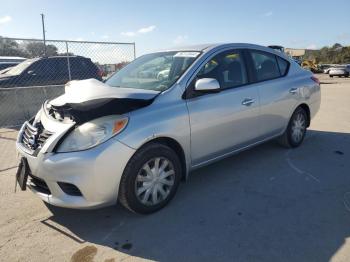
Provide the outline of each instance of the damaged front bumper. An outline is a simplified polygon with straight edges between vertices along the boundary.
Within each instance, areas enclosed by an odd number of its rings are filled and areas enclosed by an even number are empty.
[[[44,201],[53,205],[72,208],[94,208],[114,204],[117,199],[120,179],[123,173],[124,168],[129,160],[136,151],[113,138],[93,148],[87,150],[67,153],[55,153],[54,149],[58,142],[72,126],[74,124],[64,124],[52,119],[43,112],[40,117],[40,123],[42,126],[33,125],[33,120],[24,124],[20,130],[16,144],[17,151],[21,156],[26,158],[30,170],[29,179],[26,185]],[[31,142],[29,138],[38,139],[44,130],[51,133],[42,144],[37,147],[30,147]]]

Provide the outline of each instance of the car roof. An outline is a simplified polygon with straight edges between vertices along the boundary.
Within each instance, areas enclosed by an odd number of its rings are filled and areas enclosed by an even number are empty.
[[[43,57],[41,58],[52,59],[63,58],[67,59],[67,57],[72,58],[76,58],[89,59],[87,58],[82,56],[72,55],[68,56],[64,55],[60,56],[55,56]]]
[[[206,52],[214,49],[229,48],[245,48],[256,49],[276,54],[280,56],[284,56],[282,53],[275,50],[271,48],[265,46],[247,43],[215,43],[211,44],[206,44],[194,45],[175,47],[167,49],[161,50],[158,52],[171,51],[191,51]]]

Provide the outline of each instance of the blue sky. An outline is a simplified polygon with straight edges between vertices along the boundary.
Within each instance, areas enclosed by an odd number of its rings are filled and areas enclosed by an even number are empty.
[[[40,13],[45,13],[46,18],[47,39],[64,39],[79,40],[136,42],[138,55],[153,50],[180,45],[220,42],[247,42],[265,45],[272,44],[280,44],[287,47],[304,48],[318,48],[338,42],[344,45],[350,45],[350,0],[339,0],[335,2],[311,1],[278,1],[268,0],[224,1],[220,0],[202,1],[177,0],[169,1],[142,1],[138,0],[108,1],[50,1],[46,0],[36,1],[0,0],[0,35],[9,37],[38,38],[42,37]]]

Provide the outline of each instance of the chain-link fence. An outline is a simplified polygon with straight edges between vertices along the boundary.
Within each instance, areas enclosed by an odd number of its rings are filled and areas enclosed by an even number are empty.
[[[56,97],[64,92],[63,86],[70,80],[79,80],[93,78],[100,80],[104,80],[135,58],[135,43],[96,42],[57,40],[46,40],[45,45],[43,40],[31,39],[24,39],[4,38],[0,37],[0,127],[6,127],[19,125],[38,110],[43,101]]]

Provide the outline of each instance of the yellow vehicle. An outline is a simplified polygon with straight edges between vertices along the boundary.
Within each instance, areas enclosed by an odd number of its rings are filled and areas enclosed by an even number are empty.
[[[309,70],[314,73],[319,73],[323,71],[320,69],[318,64],[317,63],[315,59],[313,60],[305,60],[301,63],[301,67],[307,70]]]

